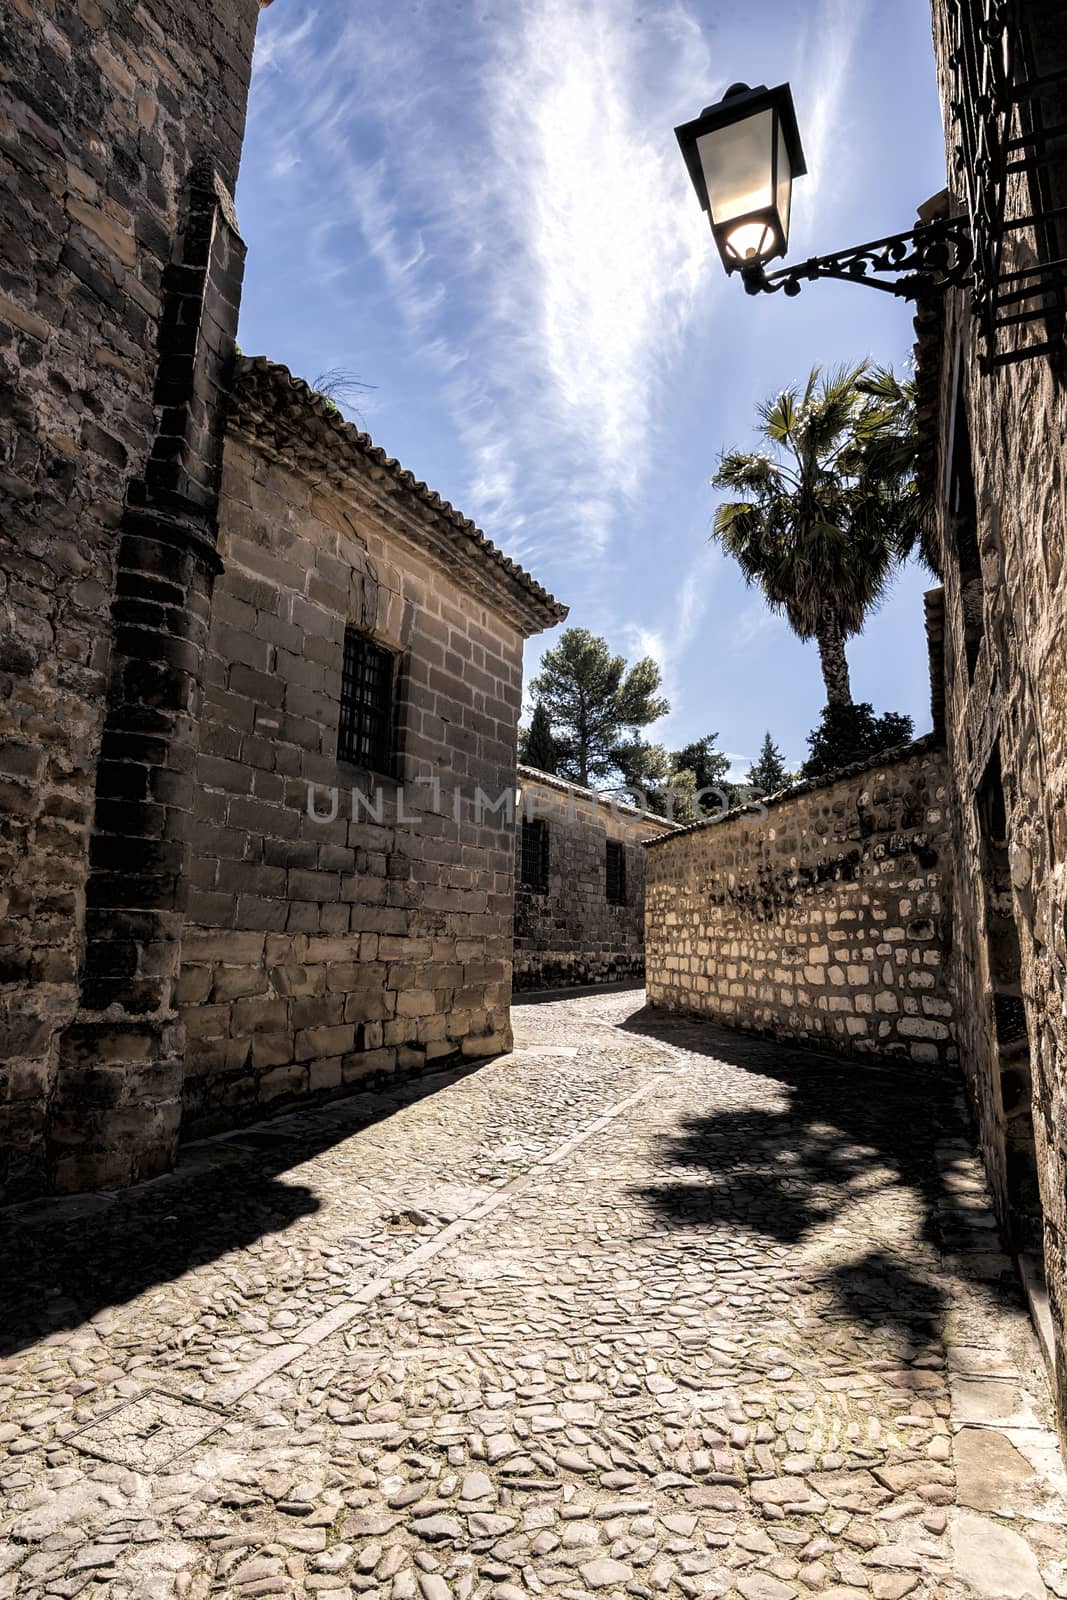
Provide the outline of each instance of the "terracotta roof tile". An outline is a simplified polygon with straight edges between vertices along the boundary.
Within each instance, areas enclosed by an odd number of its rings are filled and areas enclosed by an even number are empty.
[[[568,607],[559,602],[520,565],[505,555],[474,523],[372,441],[369,435],[344,419],[339,410],[304,380],[294,376],[288,368],[263,356],[239,357],[235,367],[234,390],[238,408],[251,401],[262,409],[292,420],[294,413],[320,433],[324,442],[347,454],[352,462],[367,462],[384,471],[436,515],[461,553],[477,559],[525,601],[525,609],[536,618],[537,629],[554,626],[568,615]]]

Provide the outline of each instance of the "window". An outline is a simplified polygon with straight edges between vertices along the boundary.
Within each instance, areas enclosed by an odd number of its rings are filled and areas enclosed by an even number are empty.
[[[606,895],[609,903],[624,905],[626,900],[625,848],[622,844],[614,841],[608,841],[606,845]]]
[[[338,759],[381,773],[389,772],[392,755],[393,656],[357,630],[346,627],[342,669],[340,714],[338,734]]]
[[[546,893],[549,885],[548,824],[542,819],[530,820],[523,817],[521,825],[521,844],[520,877],[521,886],[537,893]]]

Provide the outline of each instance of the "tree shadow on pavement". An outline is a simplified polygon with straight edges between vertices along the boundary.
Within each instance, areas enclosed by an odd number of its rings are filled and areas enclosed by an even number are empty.
[[[858,1320],[875,1325],[894,1324],[910,1332],[938,1321],[944,1309],[944,1292],[908,1249],[921,1237],[928,1265],[951,1254],[953,1271],[973,1274],[1015,1306],[1020,1302],[1018,1283],[1008,1258],[990,1271],[991,1252],[999,1250],[998,1235],[987,1227],[991,1215],[962,1210],[944,1181],[945,1145],[969,1152],[974,1144],[959,1081],[945,1073],[892,1062],[871,1063],[735,1032],[715,1023],[645,1008],[623,1021],[621,1029],[739,1069],[759,1081],[748,1095],[741,1080],[734,1098],[708,1114],[690,1116],[661,1141],[660,1160],[679,1174],[638,1191],[674,1226],[743,1230],[778,1245],[799,1246],[852,1213],[849,1237],[841,1238],[841,1262],[817,1269],[817,1279]],[[876,1216],[877,1235],[862,1232]],[[905,1220],[917,1206],[918,1226]]]
[[[120,1306],[146,1290],[255,1243],[320,1210],[322,1203],[307,1185],[282,1181],[284,1173],[401,1109],[478,1070],[478,1063],[459,1066],[377,1093],[365,1092],[182,1147],[176,1172],[122,1191],[46,1199],[14,1206],[0,1214],[0,1255],[4,1272],[0,1288],[0,1358],[54,1333],[76,1327],[106,1308]]]

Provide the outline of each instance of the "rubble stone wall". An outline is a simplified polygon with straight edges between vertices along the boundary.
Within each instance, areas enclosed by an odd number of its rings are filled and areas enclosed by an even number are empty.
[[[522,633],[418,546],[418,516],[369,473],[338,488],[236,427],[226,442],[219,545],[226,567],[214,590],[193,832],[194,864],[183,943],[180,994],[187,1034],[183,1130],[196,1133],[254,1118],[293,1100],[338,1094],[454,1056],[486,1056],[510,1047],[515,742],[521,693]],[[397,783],[337,762],[336,752],[343,637],[346,623],[364,629],[397,658]],[[351,802],[353,788],[370,796],[380,787],[381,820]],[[310,784],[317,813],[328,816],[337,793],[337,819],[316,821],[307,813]]]
[[[944,569],[948,746],[957,831],[956,920],[961,1053],[977,1109],[983,1156],[1002,1220],[1017,1248],[1042,1255],[1055,1353],[1055,1382],[1061,1434],[1067,1441],[1067,453],[1067,369],[1059,329],[1060,350],[983,372],[981,339],[963,294],[953,294],[942,322],[920,336],[920,374],[934,375],[928,425],[936,446],[928,480],[936,501]],[[1050,78],[1067,65],[1067,23],[1049,7],[1027,2],[1021,9],[1038,74]],[[961,558],[961,527],[946,501],[953,438],[968,433],[977,560]],[[1042,240],[1026,228],[1005,234],[1005,272],[1067,252],[1067,230],[1061,222],[1059,239]],[[955,128],[947,6],[935,0],[935,36],[950,145],[948,171],[955,173]],[[1061,142],[1044,153],[1040,203],[1067,204],[1067,165]],[[1049,128],[1067,119],[1067,101],[1062,82],[1029,104],[1026,114]],[[1009,184],[1008,217],[1032,214],[1036,194],[1022,177]],[[1049,329],[1039,320],[1002,336],[1007,350],[1045,338]],[[1003,801],[1003,823],[989,817],[991,796]]]
[[[646,985],[651,1006],[698,1013],[732,1026],[840,1050],[898,1058],[937,1067],[956,1060],[956,1023],[949,980],[951,848],[944,753],[932,736],[905,748],[880,763],[792,793],[770,804],[764,817],[752,810],[657,841],[648,847],[646,870]]]
[[[644,840],[670,830],[669,825],[591,795],[580,787],[538,780],[531,769],[520,769],[523,814],[544,821],[547,828],[547,885],[543,891],[521,883],[522,826],[517,827],[516,861],[514,989],[531,990],[625,980],[641,981],[644,976]],[[608,839],[619,842],[625,850],[626,904],[609,903],[606,884],[606,846]]]
[[[9,1200],[38,1189],[44,1180],[47,1104],[56,1073],[58,1033],[75,1013],[94,780],[106,694],[119,528],[128,482],[142,473],[156,432],[155,386],[163,272],[170,258],[188,175],[196,161],[209,160],[230,192],[236,180],[257,5],[251,0],[12,0],[0,20],[3,193],[3,272],[0,281],[0,898],[3,932],[0,967],[0,1193]]]

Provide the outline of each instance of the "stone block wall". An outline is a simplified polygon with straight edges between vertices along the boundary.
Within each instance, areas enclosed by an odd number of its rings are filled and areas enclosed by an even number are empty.
[[[938,742],[930,736],[867,767],[789,792],[760,811],[749,810],[654,841],[646,851],[646,985],[651,1006],[700,1014],[732,1026],[839,1050],[895,1058],[939,1068],[956,1060],[956,1026],[948,963],[951,940],[951,845],[945,760]]]
[[[484,587],[485,556],[464,557],[453,527],[375,453],[362,457],[355,430],[330,421],[324,403],[266,362],[244,362],[223,467],[220,550],[226,566],[213,595],[192,840],[194,857],[182,951],[180,997],[186,1031],[183,1129],[194,1134],[255,1118],[298,1098],[330,1096],[455,1056],[482,1057],[509,1048],[515,767],[523,636],[561,612],[533,621],[520,604]],[[345,624],[357,626],[394,654],[397,666],[394,771],[385,778],[338,762],[336,751]],[[354,788],[382,809],[373,815],[351,797]]]
[[[1051,336],[1054,349],[991,371],[983,370],[983,345],[965,295],[956,292],[917,321],[920,387],[929,441],[925,483],[934,500],[944,573],[946,705],[957,866],[955,877],[956,961],[962,1058],[977,1111],[982,1152],[1001,1219],[1017,1250],[1031,1254],[1047,1286],[1060,1432],[1067,1441],[1067,450],[1067,356],[1061,319],[1035,320],[1001,336],[1009,355]],[[1021,0],[1020,67],[1048,80],[1044,93],[1023,99],[1025,123],[1052,129],[1067,120],[1067,86],[1053,77],[1067,68],[1067,20],[1056,6]],[[1067,140],[1042,145],[1033,183],[1023,174],[1008,182],[1005,213],[1010,219],[1067,203]],[[1017,228],[1005,234],[1005,272],[1067,255],[1067,226],[1062,218],[1048,234]],[[934,31],[949,142],[948,171],[955,181],[961,133],[952,109],[955,91],[948,7],[935,0]],[[970,484],[962,506],[952,487],[962,474]],[[963,211],[962,195],[951,194],[947,205]]]
[[[626,980],[641,981],[644,975],[644,920],[645,840],[673,830],[670,824],[527,767],[518,768],[522,799],[516,831],[516,867],[514,989],[529,990]],[[543,821],[547,829],[547,881],[543,890],[521,882],[521,816]],[[614,904],[607,899],[606,841],[620,842],[625,852],[625,904]]]
[[[9,0],[0,18],[3,189],[0,294],[0,1064],[0,1192],[9,1199],[37,1190],[46,1180],[46,1106],[56,1081],[59,1033],[75,1014],[95,776],[108,684],[115,574],[128,483],[142,474],[159,430],[155,397],[163,285],[192,168],[206,160],[231,192],[236,178],[257,9],[255,0]]]

